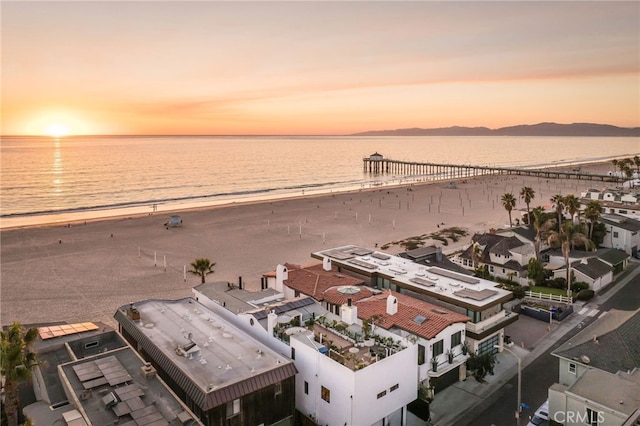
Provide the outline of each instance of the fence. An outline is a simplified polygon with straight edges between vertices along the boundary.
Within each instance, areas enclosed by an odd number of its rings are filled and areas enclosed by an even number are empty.
[[[551,294],[538,292],[526,291],[525,294],[526,297],[535,298],[543,300],[555,301],[569,304],[572,303],[572,298],[570,297]]]

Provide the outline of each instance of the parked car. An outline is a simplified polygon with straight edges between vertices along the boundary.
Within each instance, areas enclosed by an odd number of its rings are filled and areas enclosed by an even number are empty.
[[[527,426],[549,426],[548,403],[548,399],[536,410],[534,416],[530,420]]]

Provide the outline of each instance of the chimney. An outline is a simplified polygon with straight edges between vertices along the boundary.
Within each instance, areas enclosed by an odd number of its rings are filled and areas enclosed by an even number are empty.
[[[386,313],[389,315],[393,315],[397,313],[398,309],[398,301],[396,297],[390,294],[387,298],[387,306]]]
[[[267,316],[267,330],[270,336],[273,336],[274,330],[277,320],[277,316],[273,310],[272,309]]]
[[[332,269],[332,263],[330,258],[326,257],[324,257],[323,260],[323,270],[326,271],[331,271]]]
[[[279,264],[276,269],[276,275],[275,290],[281,292],[285,291],[284,290],[284,281],[288,279],[288,270],[286,266],[282,265]]]
[[[443,259],[442,250],[442,248],[440,247],[436,247],[436,261],[439,263],[441,263]]]
[[[350,325],[356,323],[357,319],[357,307],[352,304],[352,299],[348,298],[347,301],[347,305],[342,305],[340,309],[341,319],[345,323]]]

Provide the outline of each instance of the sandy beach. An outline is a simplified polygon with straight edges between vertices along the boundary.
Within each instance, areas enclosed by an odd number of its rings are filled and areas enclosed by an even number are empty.
[[[311,263],[310,254],[323,248],[354,244],[373,248],[414,236],[437,231],[442,224],[466,229],[470,236],[442,248],[447,253],[468,244],[472,233],[508,226],[508,215],[499,200],[504,193],[511,192],[519,200],[512,214],[514,221],[526,207],[518,195],[523,185],[535,189],[535,198],[531,206],[551,205],[550,198],[556,194],[579,194],[589,188],[602,189],[611,184],[586,180],[560,180],[515,176],[495,176],[458,180],[455,188],[449,188],[446,182],[405,185],[272,201],[201,208],[179,212],[183,220],[183,227],[166,229],[163,225],[169,215],[164,213],[2,230],[1,235],[1,323],[5,325],[14,321],[29,324],[60,321],[73,322],[100,321],[114,326],[113,314],[118,307],[129,302],[150,299],[174,299],[191,295],[191,288],[201,282],[198,276],[183,272],[195,258],[204,257],[216,262],[215,271],[207,280],[237,282],[239,276],[248,290],[259,289],[261,274],[273,270],[280,263]],[[582,165],[582,171],[605,175],[611,168],[610,162]],[[395,254],[403,248],[392,244],[388,251]]]

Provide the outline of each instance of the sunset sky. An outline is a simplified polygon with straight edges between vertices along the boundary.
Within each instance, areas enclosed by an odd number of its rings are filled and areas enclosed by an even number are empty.
[[[2,134],[346,134],[363,131],[413,127],[486,126],[491,128],[548,121],[563,123],[591,122],[630,127],[640,126],[640,2],[576,2],[572,1],[498,2],[323,2],[106,1],[64,2],[2,1]]]

